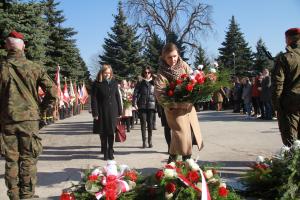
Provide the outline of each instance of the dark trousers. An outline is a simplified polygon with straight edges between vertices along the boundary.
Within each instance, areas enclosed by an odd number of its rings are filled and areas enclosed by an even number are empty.
[[[126,125],[127,132],[131,132],[130,131],[131,117],[126,117],[122,118],[122,122],[125,126]]]
[[[240,113],[241,105],[241,100],[240,99],[238,100],[234,100],[234,108],[233,112],[238,113]]]
[[[264,103],[263,101],[265,116],[264,114],[265,118],[265,119],[270,120],[272,119],[272,106],[271,101],[265,101]]]
[[[113,153],[114,136],[114,134],[103,134],[101,137],[101,145],[103,145],[103,148],[104,158],[107,157],[105,158],[109,157],[112,157]],[[103,144],[102,142],[103,140]]]
[[[283,144],[290,147],[293,143],[295,140],[299,140],[300,138],[300,111],[293,113],[287,113],[286,111],[282,110],[278,110],[277,115],[278,119],[278,123],[282,138]]]
[[[152,137],[153,119],[153,115],[155,114],[154,110],[146,109],[143,109],[139,110],[139,111],[141,123],[141,127],[142,135],[143,144],[145,143],[146,139],[146,124],[147,122],[148,136],[148,143],[152,143]]]
[[[164,128],[164,133],[165,139],[167,143],[168,147],[168,153],[169,151],[171,140],[171,130],[168,125],[165,125]]]
[[[259,97],[254,97],[253,95],[252,100],[252,104],[254,111],[254,115],[256,115],[261,114],[260,110],[259,101]]]

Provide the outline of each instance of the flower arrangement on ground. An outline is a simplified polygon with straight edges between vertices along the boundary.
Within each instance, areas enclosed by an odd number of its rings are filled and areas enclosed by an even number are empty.
[[[224,182],[222,182],[217,172],[214,168],[206,168],[202,170],[196,162],[192,159],[189,159],[185,161],[180,161],[172,162],[166,165],[161,169],[157,171],[151,181],[148,181],[148,185],[154,185],[148,189],[145,193],[152,198],[146,198],[148,199],[162,199],[195,200],[199,199],[206,200],[236,200],[241,199],[235,193],[229,190]]]
[[[106,166],[102,167],[96,167],[92,169],[86,169],[83,175],[82,179],[78,185],[74,185],[70,188],[66,191],[79,200],[91,200],[95,199],[100,200],[98,199],[114,200],[120,197],[124,193],[128,192],[135,188],[139,175],[136,171],[131,169],[126,165],[117,165],[115,161],[112,160],[108,161]],[[66,193],[63,193],[62,196],[65,195],[63,200],[67,199]]]
[[[211,70],[205,73],[204,71],[200,70],[196,70],[189,73],[182,74],[180,78],[174,81],[167,83],[165,90],[165,95],[162,101],[164,105],[175,103],[185,102],[195,104],[195,103],[204,102],[210,101],[211,95],[222,87],[229,85],[229,73],[224,70],[221,74],[215,70]]]
[[[280,149],[279,153],[271,158],[265,158],[261,156],[258,157],[255,164],[252,165],[250,170],[246,174],[243,178],[243,183],[246,189],[246,194],[247,194],[261,198],[270,199],[300,199],[300,141],[296,140],[291,147],[284,146]]]

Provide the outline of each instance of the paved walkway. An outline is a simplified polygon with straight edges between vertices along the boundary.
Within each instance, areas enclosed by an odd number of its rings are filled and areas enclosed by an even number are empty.
[[[204,140],[204,149],[200,152],[194,147],[193,157],[198,159],[202,162],[218,162],[222,163],[222,176],[230,182],[234,182],[241,173],[245,172],[250,162],[255,160],[258,155],[269,156],[278,150],[282,145],[276,121],[245,120],[244,116],[226,111],[222,112],[206,111],[198,113],[202,132]],[[103,157],[100,153],[100,143],[99,136],[91,133],[92,125],[92,116],[86,111],[80,115],[66,119],[42,129],[41,136],[43,139],[44,150],[39,159],[38,166],[38,185],[36,192],[40,197],[52,199],[58,199],[62,189],[71,185],[71,182],[75,182],[80,180],[80,170],[95,165],[104,165]],[[145,174],[149,174],[154,172],[165,164],[168,157],[166,153],[167,147],[163,133],[163,129],[160,125],[160,120],[158,117],[157,121],[158,129],[153,134],[153,148],[142,149],[140,126],[138,125],[128,134],[126,143],[115,143],[115,160],[120,164],[127,164],[131,167],[140,170]],[[2,157],[0,160],[0,200],[7,200],[6,189],[4,182],[4,161]]]

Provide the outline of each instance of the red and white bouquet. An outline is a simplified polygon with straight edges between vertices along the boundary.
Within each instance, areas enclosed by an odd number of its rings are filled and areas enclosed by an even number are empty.
[[[220,88],[220,85],[218,81],[218,76],[215,71],[211,71],[207,73],[201,70],[195,70],[190,73],[186,73],[181,75],[179,79],[167,83],[165,90],[165,95],[163,98],[162,102],[165,106],[171,103],[195,103],[209,101],[211,98],[212,93]]]
[[[161,169],[156,172],[155,178],[158,183],[160,190],[157,195],[164,195],[165,199],[200,199],[204,200],[219,199],[228,199],[230,191],[226,188],[226,184],[222,182],[215,169],[212,168],[202,169],[199,166],[193,159],[189,159],[184,162],[180,161],[172,162],[166,165]],[[230,196],[230,199],[239,199],[239,197],[235,196]]]
[[[72,195],[77,199],[96,199],[98,200],[102,198],[108,200],[115,200],[123,193],[125,193],[135,188],[138,177],[138,173],[134,170],[130,169],[127,165],[117,165],[115,160],[108,161],[106,166],[102,167],[94,167],[96,168],[86,170],[82,177],[82,179],[78,186],[76,185],[69,189],[72,191]]]

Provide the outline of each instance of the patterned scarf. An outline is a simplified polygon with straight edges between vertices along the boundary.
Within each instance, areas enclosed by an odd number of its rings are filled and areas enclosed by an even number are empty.
[[[160,60],[158,72],[168,79],[169,82],[174,81],[180,78],[180,77],[184,72],[184,63],[181,58],[179,58],[177,64],[175,66],[171,67],[164,61],[162,60]]]

